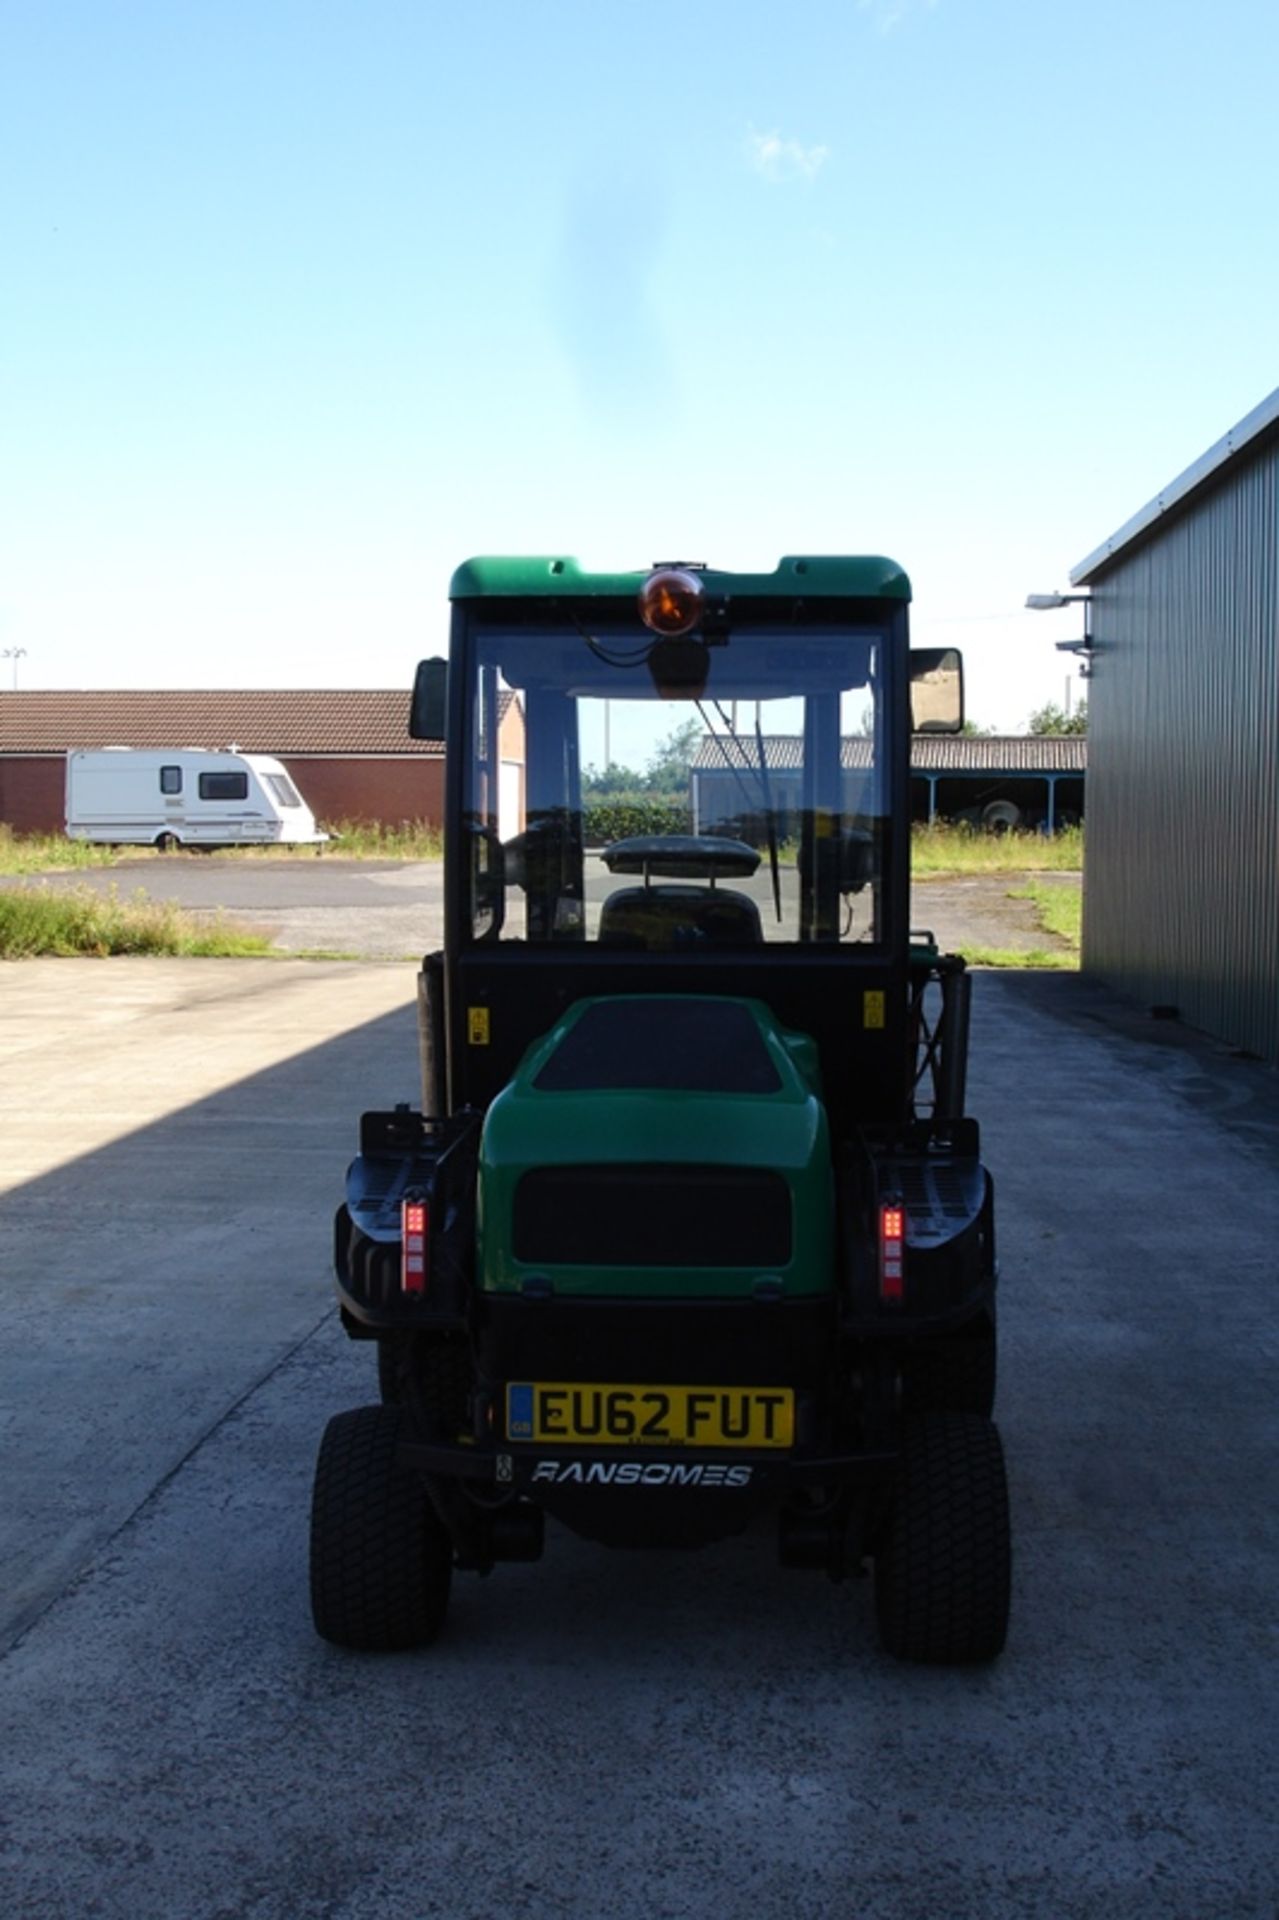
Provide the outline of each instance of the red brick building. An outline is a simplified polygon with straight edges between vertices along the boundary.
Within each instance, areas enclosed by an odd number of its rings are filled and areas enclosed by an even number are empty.
[[[69,749],[112,746],[227,748],[273,755],[282,761],[320,823],[343,821],[443,821],[444,742],[412,741],[407,732],[409,693],[398,690],[0,692],[0,821],[19,831],[60,832],[64,825],[65,756]],[[524,758],[518,706],[512,703],[503,725],[503,757],[514,765]]]

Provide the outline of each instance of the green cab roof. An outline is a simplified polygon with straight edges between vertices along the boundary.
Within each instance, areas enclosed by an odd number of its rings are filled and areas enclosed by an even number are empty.
[[[734,573],[707,568],[698,570],[712,597],[861,599],[882,598],[910,601],[910,582],[896,562],[881,556],[784,556],[772,573]],[[555,556],[480,556],[459,565],[449,585],[453,601],[492,598],[633,598],[652,567],[634,572],[587,572],[574,558]]]

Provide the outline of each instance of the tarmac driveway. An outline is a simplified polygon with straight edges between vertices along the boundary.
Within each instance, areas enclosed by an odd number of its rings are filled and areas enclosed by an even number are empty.
[[[310,855],[298,859],[183,854],[126,859],[112,867],[64,872],[0,884],[47,885],[60,889],[83,886],[128,897],[140,891],[199,914],[225,911],[261,930],[282,952],[314,951],[386,959],[414,957],[442,944],[443,887],[441,862],[360,861]],[[971,947],[1052,948],[1063,944],[1039,928],[1030,902],[1012,897],[1025,876],[976,875],[915,882],[912,925],[931,930],[946,950]],[[767,876],[760,872],[751,883],[766,919],[772,913]],[[605,890],[607,878],[598,860],[587,880],[591,897]],[[1078,887],[1079,875],[1052,874],[1053,883]]]
[[[39,961],[3,969],[2,1427],[6,1650],[0,1662],[0,1882],[3,1912],[71,1920],[369,1920],[389,1916],[764,1920],[1274,1920],[1276,1881],[1274,1248],[1279,1237],[1279,1088],[1275,1076],[1170,1026],[1151,1026],[1071,975],[978,976],[970,1089],[999,1191],[1004,1361],[999,1413],[1011,1464],[1016,1544],[1014,1619],[1008,1654],[989,1671],[910,1670],[875,1651],[867,1587],[778,1570],[766,1531],[692,1555],[613,1556],[553,1529],[544,1563],[459,1579],[447,1635],[432,1653],[379,1659],[344,1655],[314,1639],[305,1604],[306,1514],[315,1444],[330,1412],[372,1397],[372,1360],[342,1337],[327,1301],[328,1224],[361,1105],[413,1096],[412,969],[311,962]]]

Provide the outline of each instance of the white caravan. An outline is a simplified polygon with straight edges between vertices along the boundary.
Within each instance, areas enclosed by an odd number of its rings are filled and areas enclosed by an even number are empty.
[[[70,838],[116,845],[152,845],[161,849],[269,844],[318,844],[327,840],[281,763],[272,757],[235,751],[112,748],[68,752],[66,766],[66,831]]]

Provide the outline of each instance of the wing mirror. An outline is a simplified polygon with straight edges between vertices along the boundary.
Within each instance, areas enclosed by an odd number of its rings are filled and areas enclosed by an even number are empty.
[[[962,731],[964,718],[963,675],[962,655],[957,649],[912,649],[910,655],[911,701],[911,729],[913,733],[957,733]]]
[[[419,662],[415,677],[408,728],[410,739],[444,742],[446,735],[447,683],[447,662],[444,658],[435,657]]]

